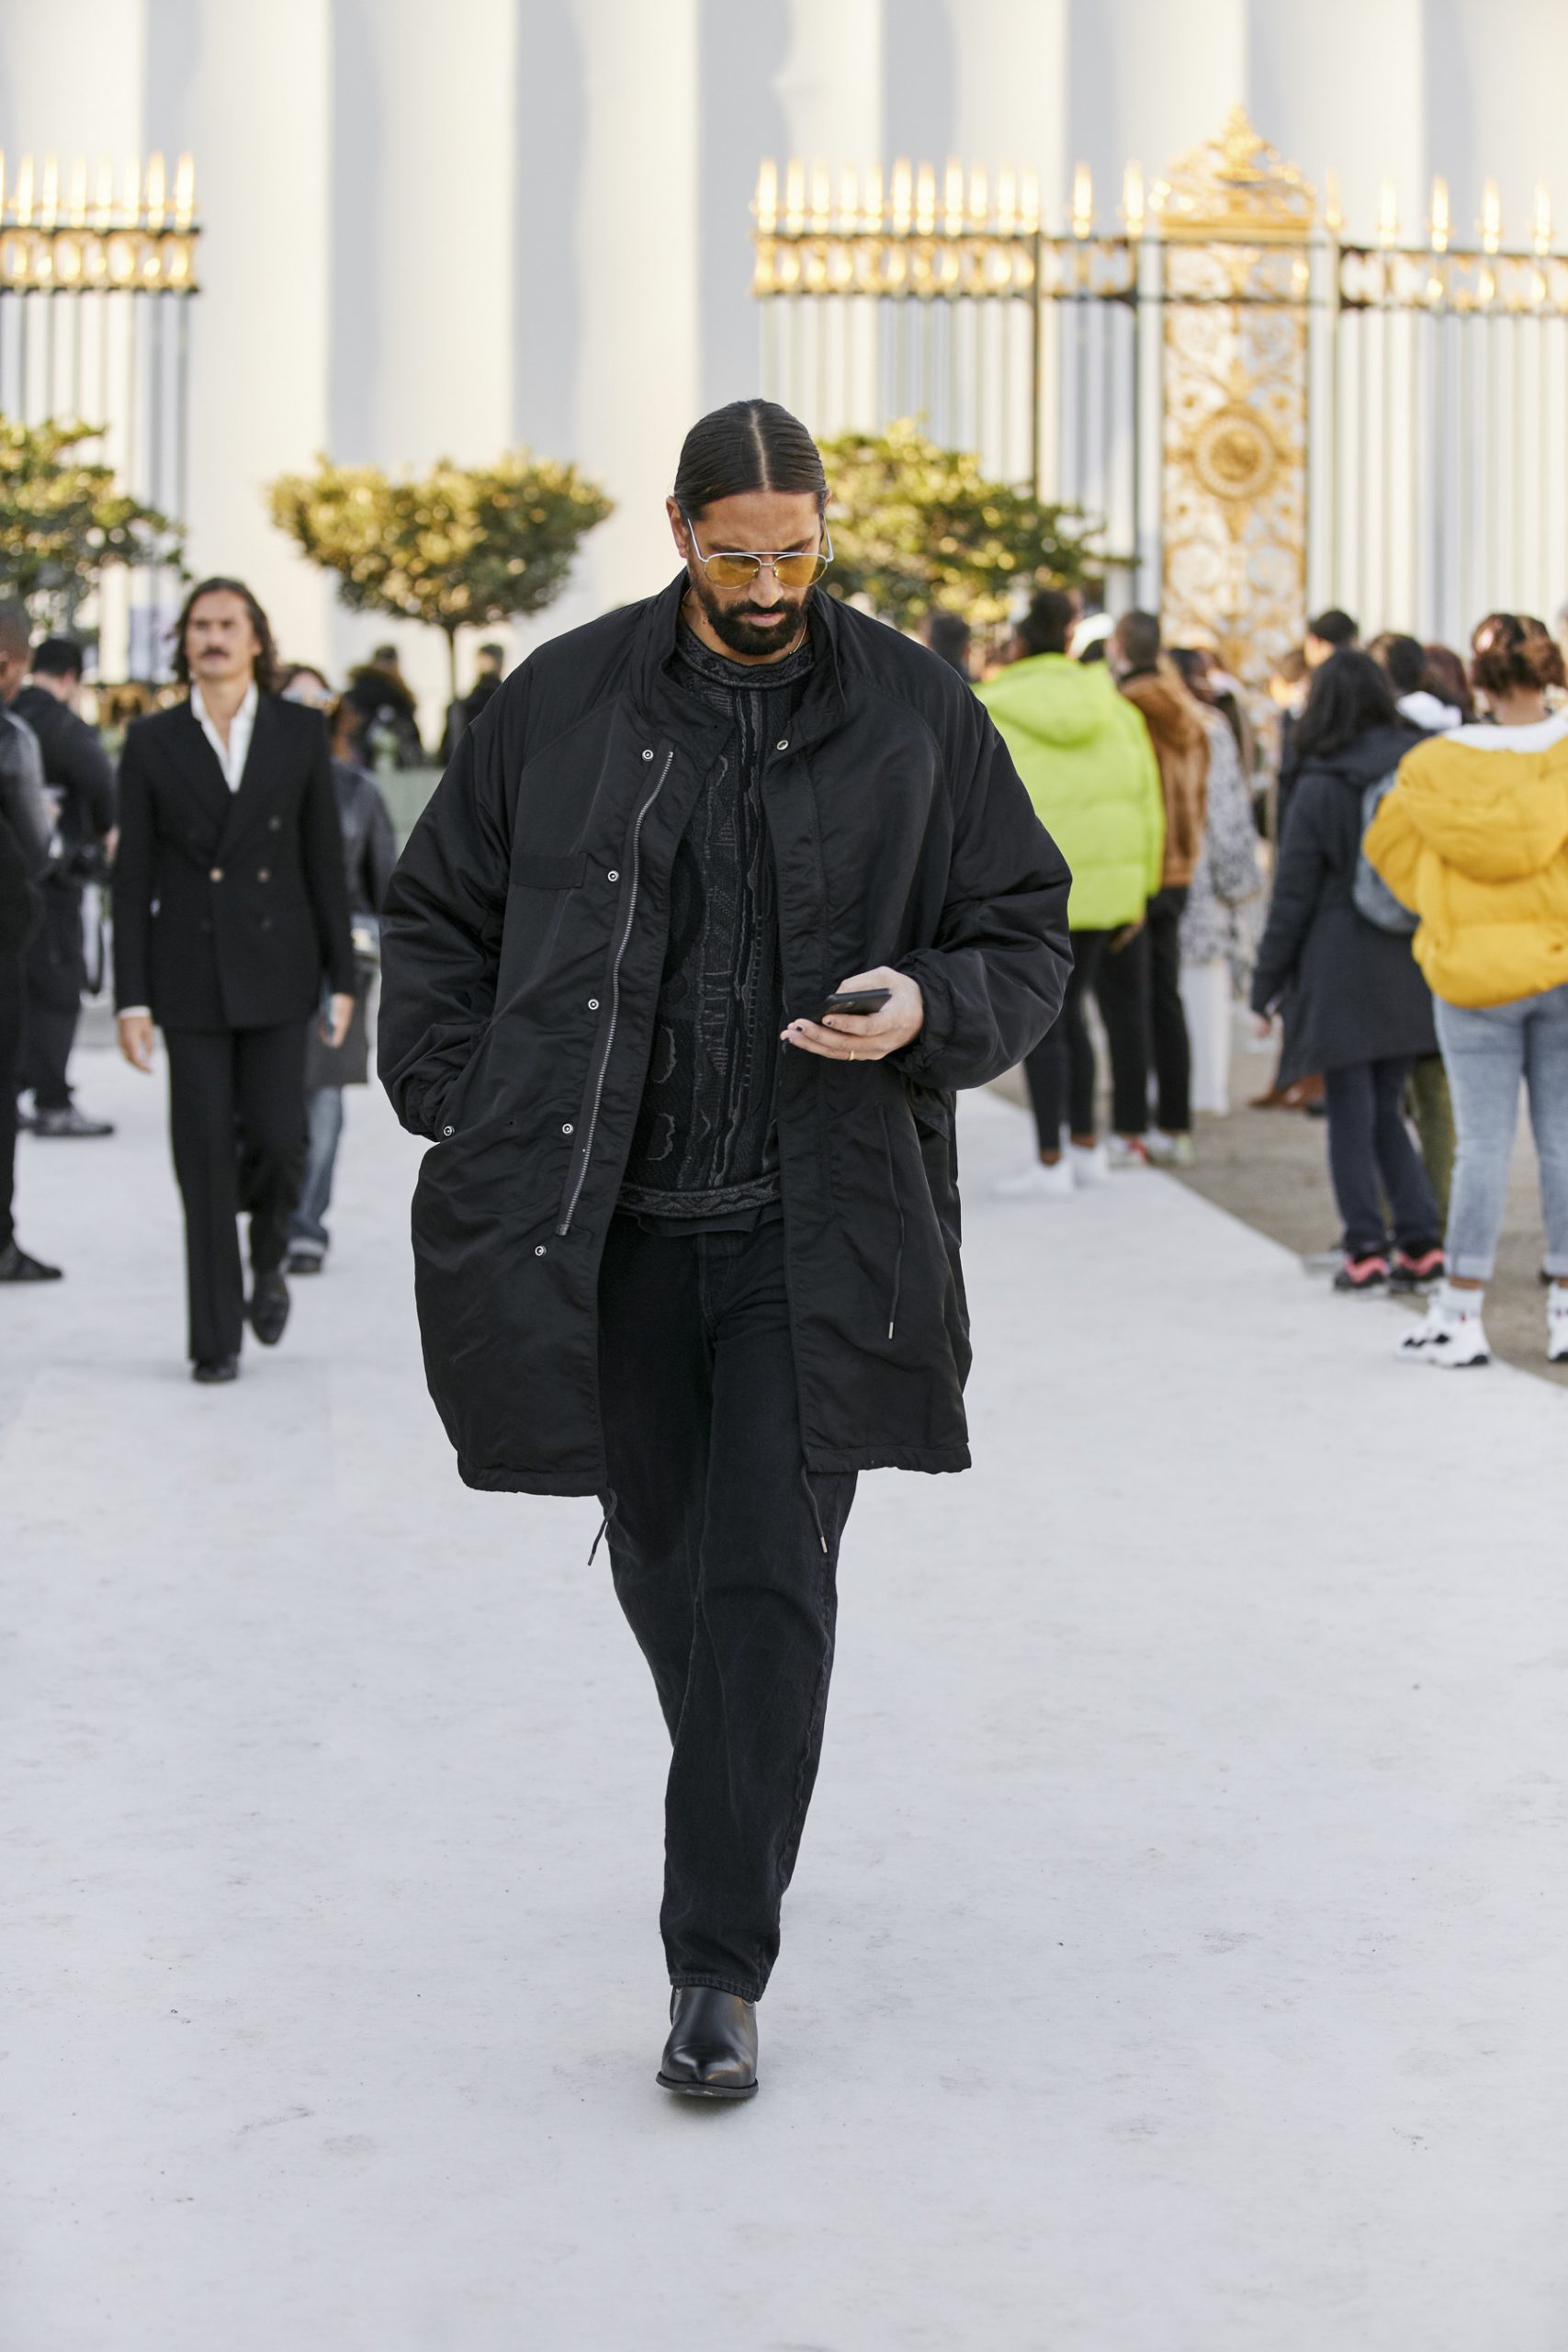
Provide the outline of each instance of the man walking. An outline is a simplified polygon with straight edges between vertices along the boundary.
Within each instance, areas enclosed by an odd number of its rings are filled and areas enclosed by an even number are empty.
[[[26,1010],[26,953],[42,915],[42,887],[51,858],[53,841],[40,749],[30,729],[9,708],[27,672],[30,633],[27,612],[19,603],[0,604],[0,1283],[8,1284],[56,1280],[62,1270],[32,1257],[17,1244],[13,1214],[17,1112]]]
[[[673,1997],[660,2080],[695,2096],[744,2098],[756,2089],[756,2020],[818,1765],[833,1647],[836,1553],[862,1469],[959,1470],[969,1464],[962,1394],[970,1351],[958,1263],[952,1093],[1016,1064],[1056,1016],[1066,982],[1067,875],[985,712],[945,663],[814,589],[831,560],[821,458],[803,426],[775,404],[749,400],[705,417],[687,435],[668,514],[682,570],[661,594],[555,639],[525,662],[464,738],[394,876],[384,922],[380,1069],[404,1125],[433,1138],[414,1201],[416,1284],[429,1382],[471,1487],[602,1497],[616,1593],[649,1662],[671,1740],[662,1930]],[[838,992],[886,992],[877,1010],[832,1011]]]
[[[1180,923],[1205,831],[1210,751],[1201,712],[1181,679],[1161,664],[1161,629],[1155,615],[1135,611],[1121,616],[1109,639],[1108,661],[1122,694],[1134,705],[1148,730],[1157,762],[1165,806],[1165,842],[1160,884],[1148,901],[1144,931],[1123,959],[1106,967],[1105,991],[1122,1015],[1132,1012],[1146,1025],[1156,1079],[1156,1124],[1142,1148],[1150,1157],[1184,1165],[1191,1162],[1190,1046],[1180,991]]]
[[[113,1134],[113,1124],[87,1116],[74,1102],[67,1071],[88,976],[82,932],[85,884],[107,878],[115,821],[114,773],[96,730],[78,713],[84,659],[81,646],[65,637],[50,637],[32,651],[28,679],[15,698],[12,709],[30,726],[40,745],[47,787],[52,798],[59,849],[45,882],[43,918],[28,952],[27,1030],[22,1084],[32,1092],[31,1130],[45,1138],[93,1138]]]
[[[151,1069],[154,1021],[163,1028],[169,1061],[171,1137],[186,1220],[189,1351],[196,1381],[215,1385],[237,1378],[245,1304],[236,1216],[250,1212],[251,1328],[263,1345],[276,1344],[287,1323],[290,1298],[282,1268],[306,1150],[304,1069],[307,1023],[319,1002],[324,969],[333,990],[325,1032],[341,1045],[354,1009],[355,968],[338,815],[326,733],[319,714],[271,693],[276,660],[265,614],[243,582],[214,578],[193,588],[177,627],[175,672],[189,699],[131,725],[119,771],[121,828],[114,891],[116,989],[121,1050],[138,1069]]]

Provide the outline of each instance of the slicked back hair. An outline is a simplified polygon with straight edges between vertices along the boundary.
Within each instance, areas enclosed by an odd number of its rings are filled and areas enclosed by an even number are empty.
[[[726,498],[760,491],[812,495],[824,509],[829,492],[820,453],[807,429],[789,412],[775,402],[754,397],[731,402],[697,420],[683,439],[672,495],[683,513],[698,518],[708,505]]]

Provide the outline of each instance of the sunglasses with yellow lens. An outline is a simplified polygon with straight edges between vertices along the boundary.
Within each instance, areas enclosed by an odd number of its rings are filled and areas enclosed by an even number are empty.
[[[705,568],[712,585],[734,589],[751,585],[765,566],[771,569],[779,586],[786,588],[807,587],[818,582],[833,559],[830,534],[824,524],[824,548],[813,551],[717,551],[703,554],[692,516],[682,510],[693,552]]]

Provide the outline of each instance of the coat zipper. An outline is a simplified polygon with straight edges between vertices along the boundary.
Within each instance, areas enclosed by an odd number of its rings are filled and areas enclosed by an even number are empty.
[[[620,991],[620,970],[632,929],[640,879],[640,837],[643,824],[661,791],[673,761],[672,746],[666,753],[652,790],[638,808],[631,834],[629,883],[619,937],[615,950],[610,975],[610,1006],[589,1096],[589,1112],[578,1170],[569,1187],[556,1232],[558,1238],[569,1234],[587,1174],[618,1016]]]
[[[906,1241],[906,1217],[897,1182],[895,1159],[886,1115],[884,1111],[880,1115],[886,1153],[890,1193],[898,1219],[898,1243],[895,1259],[887,1334],[889,1341],[894,1338],[901,1287],[901,1277]]]

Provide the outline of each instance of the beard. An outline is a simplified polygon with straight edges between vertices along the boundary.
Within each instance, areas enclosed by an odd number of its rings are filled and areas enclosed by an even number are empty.
[[[743,655],[781,657],[795,649],[801,641],[807,627],[807,607],[815,589],[807,589],[799,602],[768,608],[722,605],[704,576],[691,579],[692,593],[716,636],[730,650]],[[763,610],[783,611],[790,616],[782,624],[771,627],[759,623],[752,616]]]

